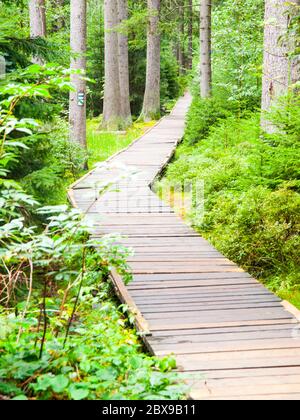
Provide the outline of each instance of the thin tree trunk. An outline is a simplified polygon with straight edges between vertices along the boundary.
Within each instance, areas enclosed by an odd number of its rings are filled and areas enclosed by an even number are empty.
[[[188,69],[192,69],[193,63],[193,0],[188,0],[189,11],[188,28]]]
[[[211,54],[211,0],[201,0],[200,13],[200,64],[201,90],[201,97],[206,98],[211,96],[212,73]]]
[[[179,70],[180,74],[184,73],[185,62],[184,45],[184,38],[185,34],[184,31],[185,27],[184,22],[185,17],[184,8],[184,4],[185,6],[184,0],[180,0],[179,9],[179,33],[178,52],[178,56]]]
[[[160,41],[159,22],[160,0],[147,0],[149,14],[149,18],[147,40],[147,60],[146,83],[145,93],[142,113],[141,117],[146,121],[158,118],[160,114]]]
[[[71,65],[71,70],[81,70],[86,73],[86,0],[71,0],[70,31]],[[73,74],[71,77],[71,81],[76,90],[71,92],[70,93],[69,115],[70,131],[70,140],[76,142],[86,148],[86,81],[78,74]]]
[[[47,33],[46,26],[46,17],[45,4],[45,0],[30,0],[29,3],[30,30],[30,38],[46,37]],[[44,63],[42,59],[37,56],[32,58],[32,62],[41,65]]]
[[[119,75],[119,66],[118,57],[119,53],[118,38],[118,33],[117,29],[118,25],[118,0],[105,0],[104,3],[105,38],[105,76],[104,99],[104,106],[102,127],[109,130],[118,130],[121,125],[121,101]]]
[[[46,19],[45,4],[45,0],[30,0],[29,3],[30,28],[30,35],[32,38],[41,37],[46,37]]]
[[[288,52],[286,43],[281,43],[280,38],[287,32],[288,23],[287,8],[285,4],[285,0],[266,0],[265,5],[265,19],[264,42],[264,53],[263,76],[262,105],[262,110],[269,110],[276,98],[286,93],[287,93],[289,83],[288,74],[289,61],[287,54]]]
[[[300,63],[299,56],[294,54],[295,50],[299,48],[299,39],[297,39],[297,36],[293,36],[289,33],[288,38],[289,36],[289,43],[288,47],[289,53],[292,57],[289,62],[289,85],[293,85],[300,80]],[[290,11],[288,19],[288,24],[289,26],[292,18],[299,15],[300,0],[292,0],[292,4],[290,4]]]
[[[122,118],[124,119],[124,125],[127,126],[131,125],[132,121],[130,105],[130,99],[129,76],[129,68],[128,45],[128,37],[126,33],[122,32],[123,27],[121,27],[118,34],[119,56],[118,58],[119,62],[119,74],[120,96],[121,101],[120,105]],[[128,0],[118,0],[118,7],[119,21],[121,25],[124,22],[128,19]]]
[[[64,28],[66,23],[65,20],[64,16],[62,13],[62,9],[65,3],[65,0],[54,0],[55,2],[55,6],[57,6],[58,10],[59,11],[61,12],[57,19],[55,24],[52,26],[54,27],[53,32],[58,32],[63,28]]]
[[[294,44],[293,40],[289,41],[283,41],[282,37],[286,36],[289,23],[289,10],[292,14],[292,10],[285,0],[266,0],[265,5],[265,19],[264,42],[264,59],[263,68],[262,91],[262,112],[269,111],[272,106],[276,104],[276,102],[279,97],[288,93],[289,85],[299,80],[299,75],[298,60],[289,60],[289,54],[293,48]],[[261,124],[264,130],[270,134],[276,131],[276,127],[265,119],[263,114]],[[294,0],[294,4],[300,4],[299,0]]]

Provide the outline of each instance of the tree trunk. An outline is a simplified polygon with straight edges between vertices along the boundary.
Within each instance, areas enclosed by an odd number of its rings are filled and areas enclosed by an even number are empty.
[[[206,98],[211,96],[212,73],[211,56],[211,0],[201,0],[200,11],[200,64],[201,90],[201,97]]]
[[[192,69],[193,63],[193,0],[188,0],[189,13],[188,26],[188,60],[187,65],[188,63],[188,69]]]
[[[70,34],[71,62],[71,70],[77,70],[79,69],[86,73],[86,0],[71,0],[70,27]],[[71,81],[76,90],[71,92],[70,93],[69,115],[70,131],[70,140],[76,142],[86,148],[86,82],[81,75],[73,74],[71,77]]]
[[[45,4],[45,0],[30,0],[29,3],[30,26],[30,35],[32,38],[39,37],[46,37],[46,21]]]
[[[118,33],[117,29],[118,25],[118,0],[105,0],[104,3],[105,38],[105,76],[104,99],[103,122],[102,127],[109,130],[118,130],[121,126],[121,103],[119,75],[119,66],[118,57],[119,53],[118,38]]]
[[[148,25],[147,44],[147,61],[146,84],[143,108],[141,117],[146,121],[149,121],[153,119],[159,118],[160,112],[160,43],[159,22],[160,0],[148,0],[149,21]]]
[[[127,126],[131,125],[132,121],[130,105],[130,99],[129,76],[129,68],[128,45],[128,36],[124,32],[124,28],[120,27],[121,31],[119,30],[118,36],[119,54],[118,58],[119,62],[119,74],[120,96],[120,109],[122,117],[124,120],[124,125]],[[119,19],[120,25],[128,19],[128,4],[127,0],[118,0],[118,9]]]
[[[179,70],[180,74],[184,73],[185,62],[184,45],[184,38],[185,34],[184,31],[185,27],[184,22],[185,17],[184,8],[185,3],[184,0],[180,0],[179,9],[179,33],[178,52],[178,56]]]
[[[55,5],[60,13],[59,12],[59,16],[57,18],[56,22],[53,26],[53,32],[58,32],[65,27],[66,24],[64,16],[62,12],[63,11],[62,9],[65,3],[65,0],[53,0],[55,1]]]

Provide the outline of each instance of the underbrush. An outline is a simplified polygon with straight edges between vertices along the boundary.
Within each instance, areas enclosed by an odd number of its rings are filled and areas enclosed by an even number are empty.
[[[104,161],[114,154],[130,145],[133,141],[143,135],[146,130],[152,127],[155,124],[155,120],[147,123],[141,122],[136,122],[124,133],[106,133],[100,130],[100,118],[95,118],[87,121],[87,140],[89,155],[89,165],[91,168],[98,162]]]
[[[184,397],[187,388],[180,377],[172,371],[176,366],[174,359],[167,357],[159,359],[148,355],[143,349],[142,342],[131,326],[133,320],[126,306],[117,304],[112,291],[109,274],[115,268],[127,283],[131,278],[126,261],[131,251],[119,245],[120,238],[109,235],[97,240],[90,238],[90,227],[81,212],[75,209],[69,210],[67,206],[41,207],[37,199],[41,197],[48,204],[54,197],[51,190],[55,188],[63,194],[65,182],[76,174],[69,161],[80,167],[81,155],[75,153],[77,148],[70,144],[70,151],[76,155],[69,159],[61,127],[45,129],[46,125],[33,119],[18,119],[14,105],[25,99],[41,97],[45,100],[51,96],[50,92],[62,87],[70,88],[68,73],[56,67],[34,65],[23,71],[21,79],[0,87],[0,306],[0,399],[74,399],[178,399]],[[49,175],[56,167],[58,179]]]
[[[198,231],[226,256],[266,283],[270,288],[280,294],[285,295],[299,305],[299,300],[290,296],[297,296],[300,284],[299,272],[300,220],[300,160],[299,97],[283,99],[278,108],[268,115],[268,119],[278,126],[277,132],[272,135],[265,135],[260,129],[260,113],[249,113],[240,118],[230,110],[228,118],[222,106],[212,111],[212,99],[207,102],[196,99],[190,111],[184,143],[178,149],[175,161],[169,166],[166,176],[169,181],[195,181],[204,180],[205,198],[205,212],[204,217],[194,208],[189,216]],[[193,117],[196,113],[201,124],[197,124]]]

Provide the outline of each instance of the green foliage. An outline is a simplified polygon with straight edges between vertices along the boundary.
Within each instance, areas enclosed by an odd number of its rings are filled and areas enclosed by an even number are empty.
[[[28,193],[37,197],[38,201],[43,204],[54,204],[61,201],[65,203],[65,190],[66,186],[77,179],[82,172],[82,169],[87,157],[86,153],[80,145],[69,141],[67,124],[63,120],[58,120],[53,123],[48,124],[41,127],[42,132],[31,136],[24,142],[29,147],[19,157],[18,162],[12,167],[12,174],[15,178],[20,180],[23,187]]]
[[[162,53],[161,68],[161,102],[164,106],[168,101],[173,100],[177,98],[184,93],[184,86],[180,84],[185,82],[179,76],[179,71],[177,61],[173,53],[169,48],[165,48]]]
[[[88,47],[87,56],[88,57],[87,64],[87,74],[95,83],[89,83],[89,90],[87,106],[89,118],[96,117],[102,113],[104,84],[104,13],[102,4],[97,0],[92,0],[88,2],[87,25],[87,43]]]
[[[50,215],[44,230],[40,234],[37,228],[25,226],[23,218],[11,220],[0,227],[0,259],[6,264],[1,267],[1,303],[7,308],[16,303],[16,312],[3,308],[0,312],[1,393],[14,397],[24,396],[41,399],[121,399],[173,398],[177,398],[187,389],[178,380],[178,376],[169,372],[175,365],[173,360],[168,358],[160,360],[144,355],[137,337],[129,327],[122,313],[126,308],[118,308],[110,300],[111,289],[108,278],[111,267],[116,267],[121,274],[127,276],[128,269],[125,260],[129,250],[116,245],[116,237],[106,235],[97,241],[89,240],[89,231],[78,210],[67,211],[66,207],[47,208],[38,209],[38,213]],[[9,287],[12,280],[14,288]]]
[[[63,338],[48,331],[46,347],[41,360],[37,356],[37,352],[35,348],[37,321],[33,314],[29,314],[26,322],[21,323],[13,316],[7,319],[6,327],[8,332],[0,341],[0,351],[2,355],[0,363],[1,379],[0,392],[11,397],[25,394],[28,398],[47,399],[68,399],[77,400],[86,399],[93,400],[106,399],[178,399],[187,391],[187,387],[180,381],[180,375],[170,372],[175,366],[174,360],[170,358],[158,359],[144,355],[138,338],[130,328],[126,325],[126,321],[119,309],[107,299],[106,287],[95,298],[89,293],[89,289],[85,288],[80,299],[80,310],[72,327],[72,332],[66,344],[63,348]],[[16,341],[18,330],[22,325],[23,333],[19,342]],[[55,309],[55,304],[50,307]]]
[[[38,100],[47,104],[52,102],[52,95],[60,91],[67,91],[71,89],[69,78],[69,70],[65,70],[55,65],[50,64],[45,66],[32,65],[11,75],[4,83],[0,84],[0,125],[0,131],[4,136],[2,140],[5,144],[6,152],[2,155],[3,167],[5,162],[5,170],[10,170],[10,178],[20,181],[27,192],[34,195],[42,203],[55,203],[66,200],[61,196],[65,185],[75,180],[81,171],[86,158],[85,153],[80,146],[70,143],[68,139],[68,130],[65,123],[57,118],[53,122],[43,123],[32,118],[21,118],[17,116],[24,111],[23,102],[32,104]],[[28,114],[32,116],[31,107],[28,107]]]
[[[30,65],[32,61],[32,57],[38,57],[43,60],[50,61],[57,60],[60,54],[60,46],[48,39],[40,38],[30,38],[28,24],[28,19],[23,10],[22,4],[19,5],[22,7],[17,7],[16,4],[12,5],[10,1],[6,3],[2,0],[0,3],[0,53],[5,57],[7,70],[9,72],[17,70],[15,69],[23,68]]]

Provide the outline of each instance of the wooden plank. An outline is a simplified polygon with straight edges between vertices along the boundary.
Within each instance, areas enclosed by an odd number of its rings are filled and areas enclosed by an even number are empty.
[[[255,376],[251,377],[251,381],[249,381],[249,377],[240,377],[238,382],[239,386],[252,386],[259,385],[257,386],[266,385],[281,385],[296,384],[300,384],[300,373],[295,372],[291,374],[277,374],[261,376],[264,374],[262,372],[260,376]],[[193,378],[189,381],[193,384],[196,391],[207,391],[209,390],[213,393],[217,391],[218,392],[223,389],[227,389],[229,387],[236,387],[236,378],[230,378],[210,379],[204,378],[194,382]]]
[[[148,267],[131,267],[134,274],[163,274],[172,273],[176,274],[183,273],[208,273],[229,272],[227,273],[236,272],[243,272],[243,270],[235,266],[225,265],[226,264],[218,266],[212,266],[206,265],[208,266],[194,267],[177,267],[173,268],[169,266],[163,266],[159,267],[155,266],[147,268]]]
[[[208,382],[212,380],[232,380],[235,382],[240,380],[244,380],[250,382],[262,377],[270,377],[271,380],[282,377],[285,378],[295,375],[300,375],[300,366],[291,366],[269,367],[266,366],[261,368],[252,368],[234,369],[199,371],[195,370],[190,372],[186,372],[185,377],[189,383],[194,383],[196,389],[198,383]]]
[[[269,302],[260,302],[246,303],[242,304],[237,302],[237,303],[226,304],[216,305],[212,303],[199,304],[179,305],[175,305],[172,307],[163,305],[157,306],[159,305],[152,306],[145,308],[143,305],[142,312],[146,318],[149,313],[149,319],[155,315],[160,318],[163,313],[168,313],[169,315],[179,313],[183,316],[196,313],[200,317],[202,313],[208,310],[218,311],[231,310],[245,309],[266,308],[281,308],[280,302],[275,302],[271,301]],[[216,311],[216,317],[218,314]]]
[[[286,301],[283,301],[282,304],[284,308],[288,311],[299,321],[300,321],[300,310],[298,310],[295,306],[290,303]]]
[[[198,280],[202,280],[200,279],[206,280],[211,279],[209,280],[230,279],[239,278],[239,279],[243,278],[252,279],[250,275],[244,272],[238,273],[186,273],[166,274],[146,274],[140,275],[136,274],[134,277],[135,281],[143,280],[147,281],[152,280],[150,281],[160,280],[158,281],[167,280],[191,280],[193,279]]]
[[[278,322],[260,324],[255,323],[248,325],[241,325],[221,326],[202,328],[180,329],[162,330],[158,330],[153,333],[152,338],[169,337],[174,337],[176,340],[176,337],[181,336],[184,341],[186,336],[193,334],[195,336],[204,336],[224,334],[230,333],[235,334],[241,332],[241,333],[258,332],[280,331],[285,330],[293,331],[299,324],[295,324],[295,321]]]
[[[271,363],[272,364],[267,366],[273,366],[273,363],[279,362],[281,359],[284,363],[286,357],[289,359],[293,358],[298,361],[295,365],[300,366],[300,351],[296,348],[286,348],[282,349],[252,350],[235,351],[234,354],[231,352],[218,352],[200,353],[188,355],[177,355],[176,359],[180,365],[180,361],[184,361],[184,364],[187,360],[189,363],[196,362],[194,363],[200,362],[207,363],[211,361],[216,362],[228,362],[229,365],[234,365],[236,361],[245,361],[251,363],[255,361],[260,364],[261,360],[265,360],[265,358],[269,358]]]
[[[232,290],[232,294],[230,294],[230,289],[224,294],[220,291],[216,291],[216,299],[214,297],[213,291],[209,292],[201,292],[201,290],[195,290],[195,294],[191,291],[180,295],[180,289],[176,290],[179,293],[173,293],[168,290],[160,290],[158,295],[154,293],[156,289],[149,291],[149,295],[145,294],[145,290],[130,290],[130,293],[134,299],[142,305],[146,305],[151,304],[151,300],[153,300],[152,304],[157,305],[173,303],[180,304],[186,303],[188,298],[191,303],[215,303],[218,297],[217,303],[232,304],[234,299],[236,301],[241,297],[246,297],[254,299],[257,296],[268,296],[272,297],[272,295],[267,292],[262,291],[262,295],[253,288],[253,292],[242,289],[240,291]],[[281,308],[282,312],[291,314],[287,311]]]
[[[281,394],[263,395],[265,394],[256,395],[244,396],[246,395],[240,396],[234,396],[231,398],[228,397],[206,398],[207,401],[211,401],[218,400],[216,401],[225,400],[231,400],[236,401],[240,400],[244,401],[247,400],[256,401],[260,400],[269,401],[281,401],[288,400],[286,401],[296,400],[300,400],[300,393],[292,393],[294,394],[288,393],[290,394]]]
[[[225,322],[234,322],[238,319],[240,323],[252,321],[273,320],[283,320],[294,319],[290,313],[282,311],[281,308],[264,308],[250,309],[227,310],[225,311],[219,310],[216,315],[215,311],[192,312],[184,313],[177,312],[175,317],[174,313],[148,314],[145,317],[149,323],[151,329],[160,329],[168,327],[184,327],[188,326],[190,328],[193,326],[212,323],[213,324],[217,323],[218,318],[221,324]]]
[[[221,294],[222,297],[228,296],[241,295],[264,294],[269,295],[273,294],[262,287],[254,283],[250,284],[252,283],[244,285],[233,285],[229,287],[219,286],[200,286],[188,287],[161,289],[160,290],[159,296],[157,296],[157,288],[151,289],[131,290],[131,295],[139,298],[145,296],[149,298],[153,297],[155,298],[159,297],[160,299],[164,297],[180,298],[191,295],[203,297],[211,296],[215,296],[217,297]],[[281,311],[284,311],[283,307]]]
[[[180,344],[184,345],[196,343],[202,343],[206,344],[208,343],[237,341],[238,340],[242,342],[245,341],[250,342],[253,340],[276,339],[283,338],[289,338],[293,337],[293,328],[287,328],[287,329],[252,331],[243,331],[241,328],[231,332],[206,333],[198,334],[191,330],[189,335],[177,334],[161,336],[153,335],[148,340],[152,347],[156,345]]]
[[[222,286],[226,285],[230,288],[236,286],[250,286],[256,284],[250,280],[238,281],[231,280],[233,281],[222,282],[215,284],[211,282],[200,280],[178,280],[173,282],[169,281],[155,282],[151,283],[143,282],[135,282],[131,283],[128,287],[129,290],[148,290],[157,289],[162,290],[172,288],[178,288],[195,287],[206,288],[210,287],[212,291],[213,290],[217,290]]]
[[[258,358],[253,354],[250,359],[250,353],[254,353],[256,352],[248,352],[247,358],[240,358],[238,352],[234,353],[234,358],[231,354],[231,359],[217,359],[215,354],[208,354],[213,357],[213,361],[209,359],[205,360],[194,358],[190,355],[177,356],[176,359],[180,370],[189,371],[201,371],[203,372],[211,370],[243,369],[262,368],[267,369],[273,367],[299,367],[300,363],[299,350],[289,350],[285,349],[281,351],[281,357],[270,357],[271,350],[267,350],[264,358]],[[291,352],[293,356],[288,356]]]

